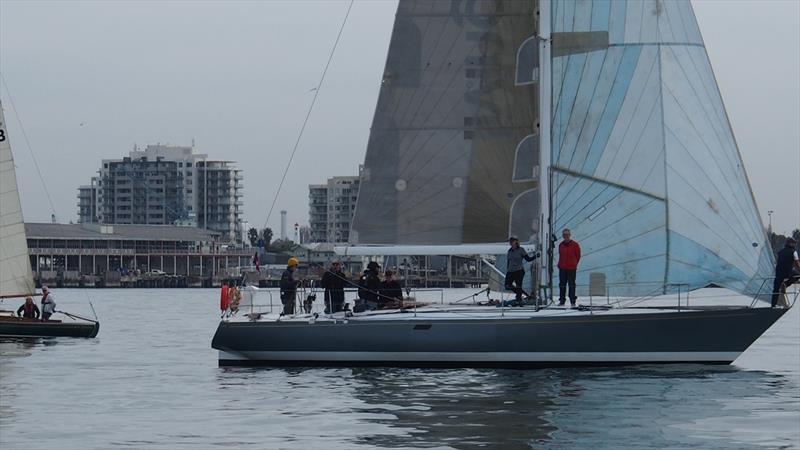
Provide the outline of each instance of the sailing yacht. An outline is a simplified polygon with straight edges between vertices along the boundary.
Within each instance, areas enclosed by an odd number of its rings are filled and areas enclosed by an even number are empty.
[[[8,133],[1,103],[0,104],[0,299],[19,298],[37,295],[31,267],[16,176],[16,172]],[[81,318],[71,314],[63,313],[76,320],[66,322],[53,319],[45,321],[29,318],[14,317],[12,312],[0,311],[0,337],[47,337],[52,336],[95,337],[99,330],[99,322]]]
[[[542,308],[426,307],[405,311],[309,316],[254,315],[220,322],[212,342],[222,364],[359,364],[433,366],[522,366],[675,362],[731,363],[788,310],[786,298],[778,308],[764,307],[775,263],[690,2],[666,0],[607,1],[595,0],[468,1],[400,0],[367,149],[350,244],[336,250],[347,255],[503,254],[508,235],[519,235],[525,246],[544,255],[534,270],[534,292],[552,306],[552,287],[558,283],[554,252],[555,236],[568,227],[584,249],[578,273],[579,291],[613,292],[613,307],[566,309],[550,306]],[[753,298],[745,306],[711,304],[703,307],[663,303],[664,299],[710,286],[721,287]]]

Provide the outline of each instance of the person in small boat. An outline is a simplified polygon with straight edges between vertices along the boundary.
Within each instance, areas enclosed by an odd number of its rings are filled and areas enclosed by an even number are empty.
[[[42,308],[41,309],[42,316],[42,320],[45,321],[49,320],[50,316],[55,312],[56,304],[52,295],[49,290],[48,286],[42,286],[42,293],[43,293],[41,301]]]
[[[575,241],[571,239],[571,230],[565,228],[562,232],[563,239],[559,246],[559,260],[557,266],[559,270],[559,306],[563,306],[566,301],[566,297],[567,285],[569,285],[569,296],[571,305],[574,309],[577,301],[576,290],[576,277],[577,269],[581,256],[581,250],[579,244]]]
[[[300,261],[295,257],[290,257],[287,263],[287,267],[282,274],[279,286],[280,288],[280,296],[283,307],[283,315],[294,315],[297,289],[301,282],[295,278],[295,272]]]
[[[324,288],[325,314],[335,313],[343,310],[345,299],[344,290],[347,279],[342,270],[342,266],[341,261],[337,259],[332,262],[330,268],[325,271],[321,280],[321,286]]]
[[[38,307],[30,296],[25,297],[25,302],[17,311],[17,315],[25,318],[38,319],[40,316],[40,311]]]
[[[375,309],[387,302],[380,296],[381,285],[381,281],[379,277],[380,265],[374,261],[368,263],[367,268],[359,280],[359,286],[358,293],[361,305],[356,305],[361,307],[354,308],[355,312],[360,312],[359,309],[363,311],[362,307],[367,309]]]
[[[771,305],[774,308],[780,304],[787,287],[796,282],[800,272],[800,261],[796,247],[797,242],[793,237],[788,237],[783,248],[778,252],[775,271],[775,275]]]
[[[519,239],[515,236],[511,236],[509,239],[510,248],[507,253],[507,271],[505,279],[505,288],[516,293],[516,301],[518,306],[522,306],[523,287],[523,283],[525,272],[523,260],[530,262],[534,260],[538,255],[528,255],[525,249],[520,246]]]
[[[386,270],[384,279],[381,286],[380,293],[384,300],[393,300],[402,301],[403,297],[402,287],[396,279],[392,270]]]

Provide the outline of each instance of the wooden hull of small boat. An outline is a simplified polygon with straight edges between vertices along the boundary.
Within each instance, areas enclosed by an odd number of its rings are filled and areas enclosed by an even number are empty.
[[[55,320],[47,321],[42,321],[35,319],[27,319],[15,317],[0,316],[0,337],[24,338],[31,337],[70,337],[93,338],[99,333],[99,322],[64,322]]]

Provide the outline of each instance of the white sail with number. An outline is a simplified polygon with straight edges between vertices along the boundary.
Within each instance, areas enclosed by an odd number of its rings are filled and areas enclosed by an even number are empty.
[[[7,297],[17,297],[34,294],[35,289],[30,262],[13,157],[9,139],[8,130],[0,103],[0,298]]]

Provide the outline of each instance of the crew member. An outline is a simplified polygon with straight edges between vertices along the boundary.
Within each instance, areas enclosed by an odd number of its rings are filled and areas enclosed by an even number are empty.
[[[47,321],[51,315],[55,312],[56,304],[52,295],[49,290],[48,286],[43,286],[42,291],[43,295],[41,301],[42,309],[41,307],[42,319],[43,321]]]
[[[797,242],[793,237],[788,237],[783,248],[777,253],[777,259],[771,306],[776,307],[779,303],[784,304],[780,300],[785,293],[786,287],[792,284],[796,275],[793,271],[800,273],[800,261],[796,247]]]
[[[359,298],[364,302],[369,309],[374,309],[386,301],[380,296],[381,282],[379,276],[380,265],[374,261],[368,263],[367,268],[362,276],[359,280],[359,291],[358,289]]]
[[[294,257],[288,259],[286,270],[282,274],[280,282],[280,296],[283,307],[283,315],[294,315],[297,289],[301,282],[295,278],[295,272],[300,261]]]
[[[385,277],[381,285],[380,294],[384,300],[392,300],[403,301],[403,293],[400,284],[396,279],[393,271],[387,269],[385,272]]]
[[[40,311],[37,305],[33,301],[32,297],[27,296],[23,305],[19,307],[17,311],[17,315],[25,318],[38,319],[40,316]]]
[[[576,289],[576,274],[581,255],[581,250],[579,244],[575,241],[571,239],[571,231],[566,228],[562,231],[563,240],[559,245],[559,259],[558,263],[559,275],[559,305],[564,306],[567,297],[565,297],[567,285],[569,285],[569,295],[571,306],[575,307],[577,302]]]
[[[342,271],[341,262],[337,259],[332,262],[330,267],[323,275],[321,281],[321,285],[324,289],[325,307],[325,313],[330,314],[344,310],[344,303],[345,299],[344,290],[347,279]]]
[[[509,239],[510,248],[507,253],[507,270],[505,280],[505,288],[516,293],[516,301],[518,306],[522,306],[522,296],[524,292],[523,287],[523,281],[525,274],[525,270],[523,264],[523,259],[529,262],[535,259],[537,255],[529,256],[525,249],[520,246],[519,239],[515,236],[511,236]]]

